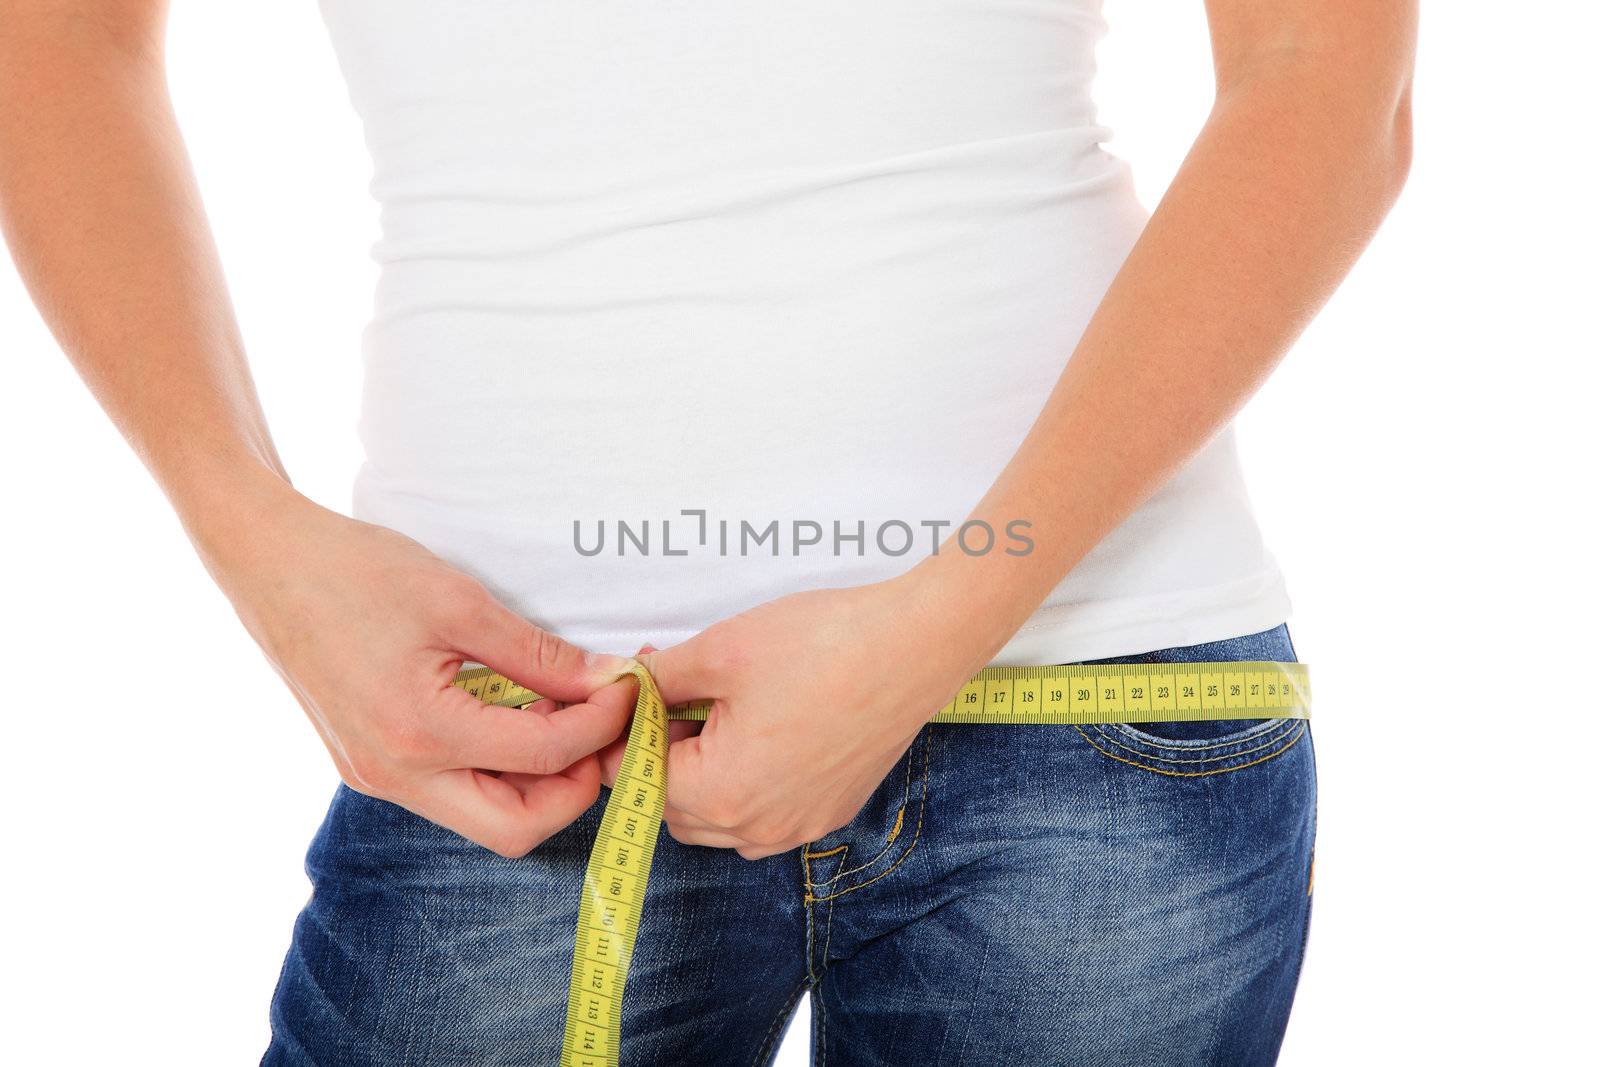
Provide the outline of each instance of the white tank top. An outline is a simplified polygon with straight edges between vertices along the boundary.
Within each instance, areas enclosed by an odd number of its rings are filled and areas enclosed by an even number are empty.
[[[873,582],[907,570],[965,518],[1015,451],[1146,219],[1123,163],[1105,152],[1090,93],[1101,20],[1096,0],[472,0],[323,0],[322,5],[374,162],[373,192],[383,208],[375,314],[367,332],[356,516],[402,531],[478,578],[519,613],[589,649],[630,655],[646,640],[664,648],[729,615],[796,590]],[[1254,523],[1230,432],[1223,433],[1068,575],[995,662],[1053,663],[1163,648],[1269,629],[1289,613],[1282,581]],[[995,531],[991,551],[1024,550],[1022,528]]]

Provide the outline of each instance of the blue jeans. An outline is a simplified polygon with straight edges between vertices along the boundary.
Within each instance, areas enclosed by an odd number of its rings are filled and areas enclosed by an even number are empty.
[[[1300,969],[1310,913],[1316,777],[1309,725],[1293,719],[1126,726],[927,725],[851,824],[802,848],[750,863],[731,851],[682,845],[662,833],[624,1003],[624,1065],[760,1065],[769,1062],[800,996],[811,995],[814,1063],[829,1067],[973,1065],[1108,1067],[1270,1064],[1276,1059]],[[558,1061],[580,880],[602,804],[520,860],[505,860],[396,806],[340,788],[307,857],[315,893],[299,918],[273,1003],[267,1065],[547,1065]],[[1117,661],[1294,660],[1286,627]]]

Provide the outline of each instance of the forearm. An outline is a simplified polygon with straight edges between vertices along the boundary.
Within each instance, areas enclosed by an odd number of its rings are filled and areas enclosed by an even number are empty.
[[[161,20],[152,5],[110,3],[94,10],[73,4],[16,3],[0,21],[0,222],[22,276],[54,334],[96,397],[167,493],[198,545],[219,538],[253,509],[287,492],[287,476],[272,444],[247,366],[221,269],[167,94],[161,56]]]
[[[940,616],[960,618],[975,662],[987,662],[1072,567],[1218,432],[1255,391],[1350,267],[1392,203],[1405,174],[1408,147],[1404,90],[1369,100],[1382,86],[1350,92],[1351,72],[1289,58],[1281,69],[1265,68],[1220,94],[1208,123],[1111,287],[1020,449],[970,516],[1000,531],[1012,518],[1028,520],[1034,547],[1027,555],[966,555],[953,541],[919,567]]]

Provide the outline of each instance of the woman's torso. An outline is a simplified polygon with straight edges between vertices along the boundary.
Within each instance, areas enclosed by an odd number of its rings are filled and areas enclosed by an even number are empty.
[[[1103,151],[1090,93],[1099,4],[1082,0],[827,0],[800,6],[752,0],[634,3],[526,0],[443,6],[412,0],[322,0],[374,161],[373,192],[382,205],[381,276],[367,351],[356,514],[407,533],[478,577],[519,612],[589,648],[626,653],[683,639],[717,619],[796,589],[870,582],[903,571],[932,547],[939,522],[960,523],[1014,452],[1145,220],[1125,165]],[[999,658],[1001,662],[1061,662],[1210,640],[1271,627],[1288,613],[1280,578],[1251,517],[1230,434],[1224,433],[1076,568]]]

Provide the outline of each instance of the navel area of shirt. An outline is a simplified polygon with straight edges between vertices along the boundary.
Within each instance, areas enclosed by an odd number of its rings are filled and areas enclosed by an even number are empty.
[[[382,222],[376,307],[367,334],[355,515],[405,532],[483,582],[515,611],[589,649],[622,653],[680,642],[720,619],[793,591],[868,583],[901,573],[963,522],[1019,445],[1145,220],[1125,165],[1107,152],[1090,96],[1099,7],[1080,0],[917,0],[913,2],[482,2],[446,6],[411,0],[323,0],[323,8],[371,153]],[[1224,432],[1071,571],[995,662],[1068,663],[1267,630],[1289,615],[1281,577],[1256,528],[1230,431]],[[1021,550],[1032,517],[1019,515],[984,550]],[[982,530],[962,545],[985,548]]]

